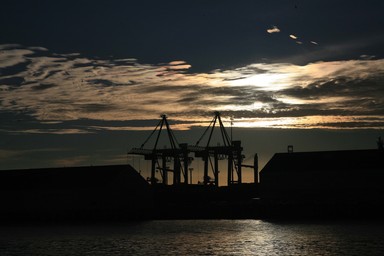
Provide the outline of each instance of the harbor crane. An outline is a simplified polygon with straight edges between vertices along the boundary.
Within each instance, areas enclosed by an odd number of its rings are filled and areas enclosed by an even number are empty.
[[[255,183],[258,183],[257,154],[255,156],[255,161],[253,166],[243,164],[244,155],[242,153],[241,141],[233,141],[228,135],[224,126],[219,112],[215,112],[214,117],[204,132],[195,145],[189,145],[186,143],[178,143],[176,138],[168,122],[166,115],[161,115],[161,120],[140,148],[133,148],[127,153],[134,155],[143,155],[145,160],[151,160],[151,176],[150,179],[151,184],[157,184],[156,170],[160,170],[163,185],[168,185],[168,172],[173,172],[173,185],[180,184],[188,184],[193,182],[188,174],[190,164],[194,158],[189,156],[192,152],[196,158],[201,158],[204,163],[203,185],[210,185],[219,186],[219,160],[227,160],[227,182],[228,186],[242,183],[242,167],[249,167],[254,169],[254,175]],[[159,149],[158,146],[160,135],[163,130],[166,130],[169,142],[171,147],[167,148]],[[219,126],[221,141],[222,145],[212,146],[212,139],[215,127]],[[157,133],[156,139],[153,148],[149,149],[145,148],[146,144],[152,136]],[[173,161],[173,170],[167,166],[167,162]],[[209,134],[207,139],[205,145],[201,145],[203,140]],[[213,173],[213,180],[209,175],[210,169]]]
[[[133,155],[143,155],[145,160],[151,160],[151,175],[150,180],[151,184],[157,183],[156,170],[160,170],[160,173],[162,177],[162,182],[164,185],[168,185],[168,172],[173,172],[173,184],[180,184],[182,175],[184,179],[184,183],[188,184],[188,166],[191,160],[188,155],[186,144],[178,144],[177,140],[170,127],[167,118],[166,114],[163,114],[160,121],[153,131],[141,146],[140,148],[133,148],[127,153]],[[159,149],[158,144],[160,136],[163,130],[166,130],[168,137],[171,148],[167,148]],[[145,145],[156,132],[157,132],[156,140],[152,149],[148,149],[144,148]],[[173,169],[167,168],[167,162],[170,162],[172,159],[174,163]]]

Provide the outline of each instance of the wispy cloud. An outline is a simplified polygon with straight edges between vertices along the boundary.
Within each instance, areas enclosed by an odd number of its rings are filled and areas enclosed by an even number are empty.
[[[154,123],[149,124],[144,121],[158,119],[159,115],[165,113],[177,122],[175,128],[184,129],[198,125],[215,111],[221,111],[224,116],[234,116],[236,126],[294,127],[298,126],[335,128],[342,127],[381,127],[384,114],[384,92],[382,85],[384,74],[384,60],[364,59],[355,60],[311,63],[303,66],[284,63],[274,64],[257,63],[228,70],[214,70],[208,73],[192,73],[188,71],[192,66],[185,61],[179,60],[157,64],[144,64],[135,59],[106,60],[85,58],[79,54],[53,54],[43,48],[26,48],[15,45],[1,46],[0,65],[0,93],[1,115],[13,113],[15,119],[20,115],[32,117],[33,121],[19,127],[15,132],[65,134],[72,133],[88,133],[98,130],[122,130],[145,129]],[[16,124],[9,120],[1,125],[0,130],[15,131]],[[75,124],[80,120],[88,120],[88,127]],[[108,123],[92,124],[91,120],[99,120]],[[337,116],[343,117],[335,122]]]
[[[291,39],[295,40],[295,43],[301,45],[308,43],[314,45],[319,45],[316,41],[305,39],[306,38],[301,38],[301,40],[299,40],[299,37],[294,34],[285,33]],[[267,32],[271,34],[273,33],[277,33],[281,32],[280,29],[275,26],[274,26],[271,28],[267,29]]]
[[[267,32],[270,33],[279,33],[280,31],[280,30],[277,26],[273,26],[272,28],[267,29]]]
[[[17,49],[18,45],[0,45],[0,56],[1,60],[0,64],[0,68],[5,68],[14,66],[18,64],[27,62],[27,60],[26,56],[34,53],[32,50],[28,49]]]

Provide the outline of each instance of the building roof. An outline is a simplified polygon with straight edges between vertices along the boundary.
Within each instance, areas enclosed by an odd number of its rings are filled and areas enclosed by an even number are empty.
[[[107,166],[93,166],[73,167],[55,168],[33,169],[11,170],[0,171],[0,190],[26,190],[61,189],[73,189],[96,188],[110,186],[114,186],[123,182],[125,186],[134,187],[144,187],[148,185],[141,175],[134,170],[130,165],[111,165]]]
[[[333,172],[338,170],[341,171],[349,170],[347,171],[373,170],[384,170],[384,151],[374,149],[372,150],[354,150],[332,151],[302,152],[280,153],[276,153],[261,171],[261,175],[267,174],[273,172],[291,172],[320,171],[318,170]]]

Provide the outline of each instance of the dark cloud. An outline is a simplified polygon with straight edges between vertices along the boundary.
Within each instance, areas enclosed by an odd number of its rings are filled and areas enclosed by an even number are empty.
[[[32,87],[32,89],[37,91],[44,90],[55,87],[56,86],[58,85],[54,84],[40,84],[38,85]]]
[[[130,80],[122,84],[113,82],[113,81],[108,80],[104,79],[91,79],[87,81],[92,84],[105,86],[109,87],[110,86],[121,86],[134,85],[137,83],[134,81]]]
[[[17,64],[9,66],[3,67],[0,66],[0,74],[2,77],[11,76],[20,73],[20,72],[25,70],[30,63],[31,62],[27,61],[25,62],[17,63]],[[3,78],[1,79],[5,79],[7,78]],[[1,54],[0,56],[1,58]]]
[[[15,76],[16,77],[0,78],[0,85],[2,84],[4,85],[19,86],[25,81],[23,77],[19,77]]]
[[[86,104],[80,104],[74,107],[81,109],[79,110],[81,111],[94,113],[107,111],[111,111],[116,109],[116,106],[114,106],[109,104],[93,103],[90,103]]]
[[[279,91],[279,94],[284,95],[291,96],[296,98],[307,99],[318,99],[326,97],[338,97],[336,96],[357,97],[362,98],[361,101],[370,100],[374,100],[383,101],[381,100],[384,96],[384,89],[381,83],[384,81],[384,77],[375,77],[375,73],[373,76],[368,78],[362,79],[352,79],[348,77],[340,77],[335,79],[315,81],[314,83],[311,83],[305,87],[296,86],[296,87],[286,89]]]

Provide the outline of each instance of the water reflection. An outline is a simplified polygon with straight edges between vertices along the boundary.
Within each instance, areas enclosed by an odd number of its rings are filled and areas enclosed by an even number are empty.
[[[181,220],[177,221],[154,221],[134,223],[94,225],[51,226],[3,227],[0,232],[0,256],[13,255],[156,255],[316,255],[382,255],[384,248],[382,242],[384,238],[383,223],[371,222],[325,223],[273,223],[257,220]]]

